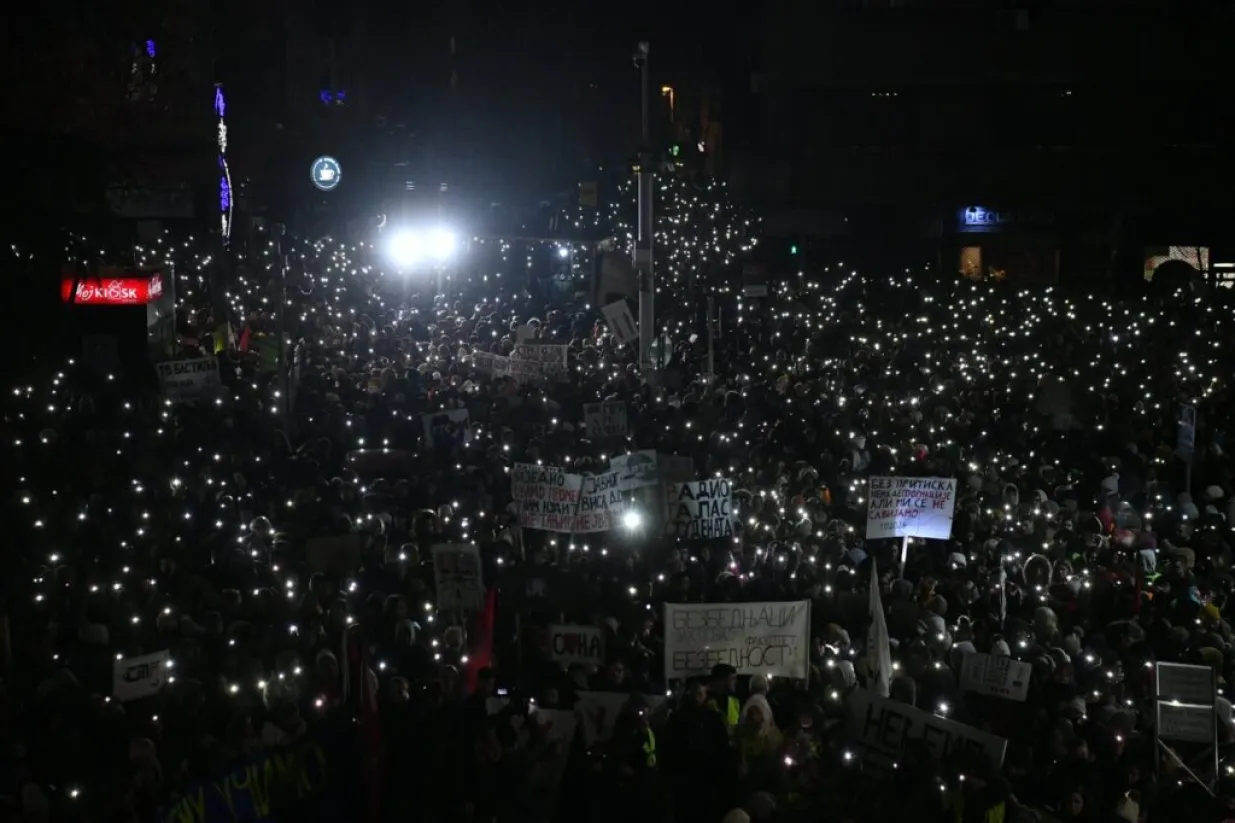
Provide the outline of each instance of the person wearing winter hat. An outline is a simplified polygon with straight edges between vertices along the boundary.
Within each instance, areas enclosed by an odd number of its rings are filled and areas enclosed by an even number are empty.
[[[739,763],[739,776],[753,788],[769,785],[775,774],[780,753],[784,744],[784,737],[774,723],[771,707],[763,693],[755,692],[749,697],[742,711],[742,719],[734,737]],[[767,689],[765,680],[763,688]]]
[[[749,682],[749,695],[741,710],[741,720],[745,720],[752,707],[762,712],[766,723],[772,723],[772,712],[766,696],[769,685],[766,677],[762,675],[753,675]]]

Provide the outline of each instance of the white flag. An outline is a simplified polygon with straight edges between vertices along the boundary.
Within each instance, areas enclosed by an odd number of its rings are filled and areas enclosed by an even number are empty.
[[[999,588],[999,616],[1001,628],[1007,623],[1007,573],[1005,568],[1001,565],[999,572],[998,582]]]
[[[870,680],[867,687],[880,697],[888,697],[890,693],[890,684],[892,677],[892,664],[889,635],[880,593],[879,578],[874,558],[872,557],[869,602],[871,623],[867,633],[866,650],[866,664]]]

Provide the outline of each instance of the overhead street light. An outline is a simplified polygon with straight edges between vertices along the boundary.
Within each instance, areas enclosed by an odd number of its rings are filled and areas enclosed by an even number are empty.
[[[399,268],[406,269],[427,265],[439,265],[447,262],[455,255],[458,245],[456,233],[444,228],[428,230],[413,230],[405,229],[394,232],[386,243],[386,253],[390,260]]]

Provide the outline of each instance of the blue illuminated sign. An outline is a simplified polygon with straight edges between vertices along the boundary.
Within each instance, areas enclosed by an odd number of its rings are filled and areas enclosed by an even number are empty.
[[[311,167],[311,179],[315,187],[322,191],[331,191],[338,186],[341,178],[341,168],[337,160],[329,156],[319,156],[313,163]]]
[[[1002,214],[998,212],[990,211],[980,207],[967,207],[963,213],[963,220],[965,225],[970,226],[984,226],[997,225],[1005,221]]]
[[[1054,221],[1050,214],[1022,212],[1004,212],[991,210],[976,206],[963,208],[959,215],[960,230],[973,232],[994,231],[1007,227],[1050,226]]]

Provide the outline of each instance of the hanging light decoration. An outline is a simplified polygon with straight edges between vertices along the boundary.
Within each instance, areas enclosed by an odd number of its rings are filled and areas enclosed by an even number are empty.
[[[215,83],[214,107],[217,118],[217,154],[220,173],[220,196],[221,230],[224,244],[229,243],[232,224],[233,205],[230,172],[227,160],[227,130],[225,118],[226,104],[221,83]]]

